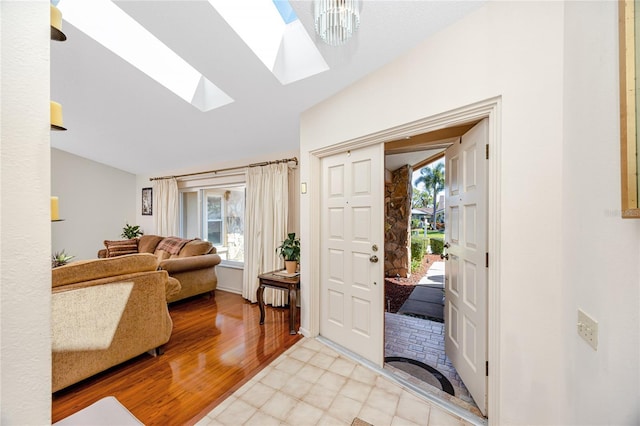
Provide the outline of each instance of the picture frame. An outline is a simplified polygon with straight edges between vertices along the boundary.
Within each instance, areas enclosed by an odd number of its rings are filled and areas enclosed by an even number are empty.
[[[640,183],[638,171],[640,168],[638,152],[639,142],[636,131],[640,117],[640,110],[637,96],[638,96],[640,80],[638,61],[640,57],[640,23],[636,18],[635,1],[629,1],[619,0],[619,38],[620,108],[621,184],[621,217],[626,218],[640,218],[640,210],[639,195]]]
[[[148,187],[146,188],[142,188],[142,215],[149,215],[149,216],[153,214],[153,187]]]

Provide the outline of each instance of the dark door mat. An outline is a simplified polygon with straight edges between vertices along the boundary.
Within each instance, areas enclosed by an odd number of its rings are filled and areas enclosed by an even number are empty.
[[[455,392],[451,383],[444,375],[434,368],[417,360],[401,357],[385,357],[385,363],[389,364],[396,368],[405,372],[455,397]]]

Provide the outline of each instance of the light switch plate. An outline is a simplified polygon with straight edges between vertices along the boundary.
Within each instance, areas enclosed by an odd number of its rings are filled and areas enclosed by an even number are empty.
[[[579,308],[578,310],[578,317],[577,330],[579,335],[595,350],[597,350],[598,340],[598,322],[591,317]]]

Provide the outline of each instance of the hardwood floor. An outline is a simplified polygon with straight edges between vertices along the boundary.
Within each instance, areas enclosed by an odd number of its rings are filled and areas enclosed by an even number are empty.
[[[52,411],[52,422],[58,421],[106,396],[114,396],[145,425],[178,425],[195,423],[269,363],[300,339],[300,335],[290,335],[288,325],[288,309],[267,307],[264,327],[259,325],[260,312],[257,304],[250,304],[239,295],[217,290],[214,297],[208,298],[202,296],[175,303],[168,307],[174,323],[173,333],[163,355],[156,357],[145,354],[77,384],[53,394]]]

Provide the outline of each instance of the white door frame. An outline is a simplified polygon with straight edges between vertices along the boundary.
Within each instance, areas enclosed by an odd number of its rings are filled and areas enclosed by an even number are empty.
[[[402,125],[312,151],[307,159],[310,170],[309,188],[310,202],[310,241],[314,242],[310,248],[312,259],[320,259],[320,230],[321,182],[320,178],[321,161],[323,157],[374,144],[383,143],[437,130],[461,125],[487,118],[489,127],[489,155],[487,187],[488,191],[488,241],[489,263],[487,284],[488,336],[487,344],[489,367],[488,388],[488,410],[490,414],[489,423],[502,417],[499,405],[500,361],[500,295],[501,283],[499,266],[501,259],[500,245],[501,229],[500,207],[501,199],[501,97],[495,97]],[[317,336],[319,332],[320,312],[320,262],[311,262],[308,280],[309,296],[309,327],[307,331],[310,336]],[[379,351],[385,351],[382,346]]]

